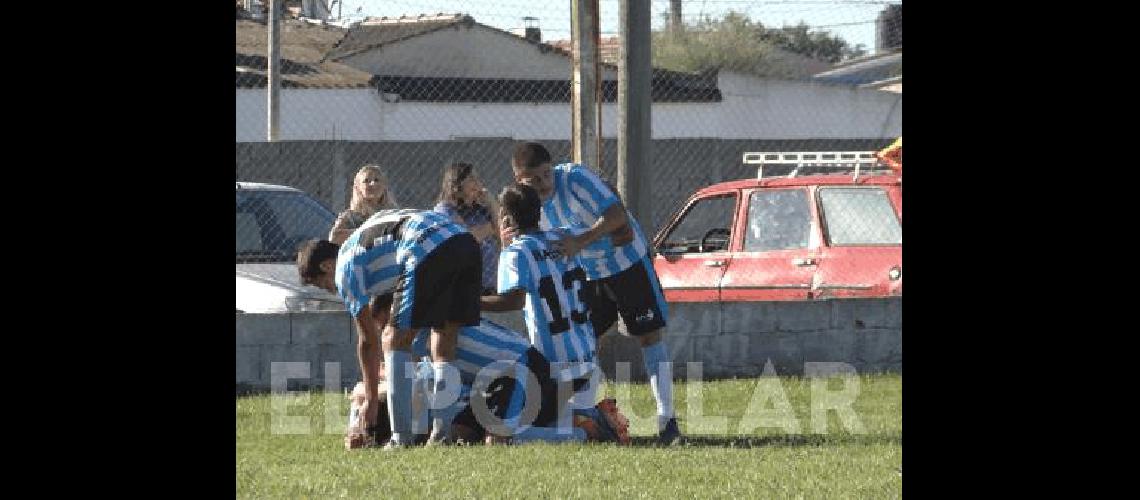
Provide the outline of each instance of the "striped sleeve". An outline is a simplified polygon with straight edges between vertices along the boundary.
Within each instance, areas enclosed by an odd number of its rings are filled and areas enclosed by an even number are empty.
[[[611,206],[618,201],[616,194],[612,192],[602,179],[589,169],[580,165],[576,165],[569,170],[566,178],[568,190],[581,204],[586,210],[590,211],[595,218],[599,217]]]
[[[524,283],[527,283],[525,274],[529,272],[529,268],[520,260],[524,258],[523,250],[512,247],[508,247],[501,252],[498,267],[498,287],[497,292],[501,294],[517,289],[526,289]]]

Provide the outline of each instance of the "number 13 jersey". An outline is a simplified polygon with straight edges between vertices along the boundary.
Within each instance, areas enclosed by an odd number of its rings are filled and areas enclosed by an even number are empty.
[[[580,362],[593,362],[595,350],[595,335],[588,317],[589,312],[585,296],[588,292],[585,273],[575,259],[568,259],[551,248],[551,243],[562,238],[559,229],[518,235],[501,253],[498,270],[498,290],[500,294],[520,289],[527,293],[524,316],[532,345],[553,363]],[[579,229],[572,232],[580,234]]]

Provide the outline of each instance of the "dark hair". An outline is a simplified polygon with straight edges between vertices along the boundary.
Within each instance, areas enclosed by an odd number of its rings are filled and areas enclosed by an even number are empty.
[[[313,239],[302,243],[298,250],[297,259],[297,265],[302,284],[307,285],[314,284],[317,278],[323,274],[319,267],[322,262],[329,259],[336,259],[339,249],[338,245],[327,240],[319,239]]]
[[[444,167],[440,191],[437,202],[448,202],[459,203],[459,197],[462,184],[471,174],[474,168],[472,164],[463,162],[455,162]]]
[[[524,169],[528,170],[536,168],[543,164],[552,162],[552,158],[550,154],[544,146],[536,142],[525,142],[516,145],[512,158],[512,167],[516,169]]]
[[[528,186],[516,183],[505,187],[499,197],[499,203],[504,212],[513,219],[519,231],[538,228],[541,217],[541,211],[542,203],[536,190]]]

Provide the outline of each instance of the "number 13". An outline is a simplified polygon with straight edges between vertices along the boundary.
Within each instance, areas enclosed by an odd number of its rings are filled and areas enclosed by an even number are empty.
[[[554,281],[551,276],[546,276],[540,279],[539,295],[546,303],[554,320],[549,325],[550,334],[557,334],[570,330],[570,320],[577,324],[582,324],[588,321],[588,311],[585,299],[586,292],[584,271],[579,267],[562,274],[562,285],[565,290],[575,295],[577,307],[571,309],[569,318],[563,317],[562,305],[555,288]]]

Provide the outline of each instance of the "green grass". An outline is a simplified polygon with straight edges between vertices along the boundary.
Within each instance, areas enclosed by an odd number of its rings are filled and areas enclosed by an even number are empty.
[[[780,377],[778,391],[770,379],[741,379],[704,382],[700,390],[705,415],[727,416],[724,428],[717,428],[716,422],[687,416],[687,383],[675,384],[675,403],[683,432],[691,438],[686,446],[660,449],[649,445],[656,431],[654,402],[646,384],[607,384],[602,393],[617,397],[621,409],[630,419],[635,446],[621,447],[612,444],[423,448],[387,452],[377,449],[345,451],[342,440],[348,405],[342,394],[302,393],[298,395],[241,397],[237,399],[237,497],[305,497],[560,498],[571,497],[648,498],[734,497],[739,498],[901,497],[901,375],[858,376],[859,389],[852,408],[863,428],[853,431],[845,427],[835,411],[827,412],[826,433],[813,432],[811,379]],[[774,416],[781,394],[786,396],[788,415],[795,416],[772,424],[799,427],[789,432],[780,426],[760,427],[740,436],[738,427],[751,402]],[[270,425],[284,423],[283,415],[299,421],[299,435],[274,432]],[[842,379],[816,380],[833,392],[844,388]],[[325,420],[326,401],[335,413]]]

